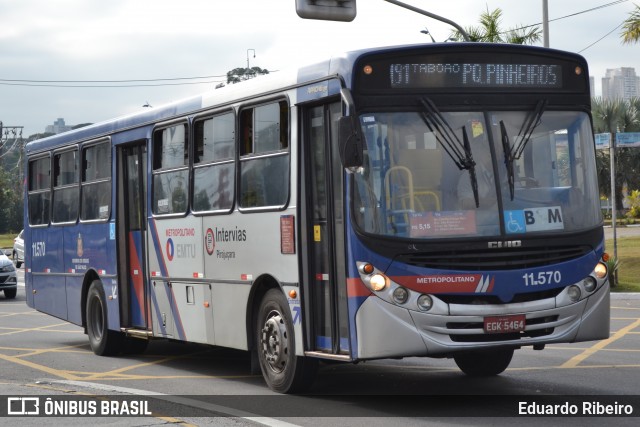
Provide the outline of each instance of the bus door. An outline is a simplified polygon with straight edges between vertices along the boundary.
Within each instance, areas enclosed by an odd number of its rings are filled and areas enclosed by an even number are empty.
[[[343,206],[343,172],[337,148],[338,120],[342,115],[341,102],[336,102],[306,109],[304,129],[306,136],[303,146],[306,171],[303,175],[306,184],[302,195],[306,203],[307,254],[306,259],[305,301],[307,328],[307,345],[312,351],[337,355],[349,354],[349,337],[347,307],[346,276],[344,262],[345,254]]]
[[[146,141],[141,141],[128,145],[118,147],[118,201],[118,213],[116,222],[118,242],[118,264],[121,323],[124,327],[147,329],[149,325],[148,318],[149,309],[148,304],[146,281],[146,263],[147,257],[145,244],[146,240],[147,160],[147,152]]]

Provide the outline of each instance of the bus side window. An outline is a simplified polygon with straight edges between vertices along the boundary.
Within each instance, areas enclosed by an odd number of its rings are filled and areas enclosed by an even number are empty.
[[[80,220],[105,220],[109,218],[111,205],[111,155],[110,144],[109,141],[83,148],[82,153],[82,159],[81,184],[82,186]]]
[[[154,131],[153,138],[153,198],[152,203],[153,213],[157,215],[170,214],[185,214],[188,207],[189,158],[188,151],[187,124],[180,124]]]
[[[57,223],[62,223],[75,222],[78,217],[79,194],[78,179],[78,171],[77,160],[78,154],[77,150],[73,150],[60,153],[54,155],[54,174],[53,207],[53,213],[52,222]]]
[[[29,161],[28,170],[28,203],[29,223],[32,225],[47,225],[49,222],[49,217],[51,194],[50,157],[49,156]]]
[[[288,199],[289,183],[289,119],[288,106],[285,101],[281,101],[243,110],[241,114],[241,131],[240,186],[240,208],[264,207],[268,206],[281,207],[285,205]]]
[[[235,118],[233,113],[228,113],[195,122],[194,127],[194,173],[193,208],[194,212],[217,211],[224,210],[229,211],[233,205],[233,193],[235,181],[234,167],[235,151]]]

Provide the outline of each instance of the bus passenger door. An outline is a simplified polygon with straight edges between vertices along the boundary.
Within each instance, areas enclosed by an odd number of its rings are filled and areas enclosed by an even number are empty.
[[[342,108],[339,102],[308,108],[305,113],[303,152],[305,170],[302,174],[305,184],[303,188],[302,200],[306,203],[306,248],[308,252],[304,258],[306,279],[304,283],[306,316],[308,334],[306,344],[313,351],[336,355],[350,353],[347,308],[346,275],[344,263],[345,255],[343,204],[343,172],[337,148],[338,120],[342,115]]]
[[[146,222],[147,152],[146,141],[139,141],[133,144],[118,147],[118,193],[117,206],[118,211],[116,223],[118,243],[118,274],[121,322],[121,326],[145,329],[149,327],[148,317],[149,312],[146,283]]]

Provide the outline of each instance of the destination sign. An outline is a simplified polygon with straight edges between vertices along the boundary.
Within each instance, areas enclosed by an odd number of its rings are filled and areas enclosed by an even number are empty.
[[[452,44],[444,46],[426,46],[400,51],[390,51],[360,56],[354,66],[356,71],[354,84],[355,94],[402,94],[427,93],[431,94],[444,93],[521,93],[578,94],[586,99],[589,95],[589,79],[587,65],[583,58],[573,54],[521,46],[483,45],[459,45]]]
[[[558,64],[541,63],[535,64],[453,62],[442,63],[429,62],[413,62],[409,63],[390,63],[389,68],[389,79],[391,88],[397,89],[410,88],[446,87],[451,88],[475,88],[479,87],[494,88],[541,88],[552,89],[562,87],[562,66]]]

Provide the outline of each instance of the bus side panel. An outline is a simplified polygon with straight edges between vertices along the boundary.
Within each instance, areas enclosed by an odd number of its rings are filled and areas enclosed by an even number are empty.
[[[295,216],[295,207],[291,207],[285,211],[254,213],[235,213],[231,215],[211,216],[204,217],[203,227],[205,247],[204,254],[205,274],[208,279],[213,281],[213,309],[216,345],[245,349],[249,347],[246,341],[246,322],[248,298],[253,284],[262,277],[271,276],[281,285],[298,286],[299,278],[297,256],[300,248],[296,248],[296,254],[283,254],[281,242],[281,216]],[[297,355],[302,351],[300,305],[298,301],[290,304],[290,315],[296,330]],[[229,303],[236,300],[236,304]]]
[[[214,344],[210,285],[200,281],[204,279],[202,218],[189,216],[185,218],[159,219],[150,221],[148,240],[149,256],[149,271],[152,281],[150,300],[154,334],[181,340]],[[153,280],[155,276],[165,280]]]
[[[41,228],[32,228],[31,235],[31,247],[25,250],[31,250],[31,262],[32,282],[34,294],[34,305],[35,309],[62,319],[67,320],[67,301],[65,287],[64,267],[62,262],[64,245],[63,228],[59,227],[45,227]]]
[[[108,223],[101,224],[87,224],[64,228],[64,267],[69,276],[67,276],[67,294],[68,320],[79,325],[82,321],[82,311],[81,302],[82,288],[85,274],[92,269],[102,277],[108,274],[115,274],[115,267],[114,262],[109,260],[107,244],[110,235]],[[111,280],[102,279],[104,290],[107,296],[112,295],[112,285]],[[110,328],[119,329],[119,321],[115,325],[110,321],[119,319],[118,313],[109,311]]]

